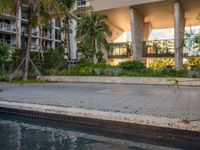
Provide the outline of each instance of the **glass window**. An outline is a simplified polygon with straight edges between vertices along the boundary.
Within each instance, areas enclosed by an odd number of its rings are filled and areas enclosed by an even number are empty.
[[[86,0],[77,0],[77,6],[85,6],[86,4]]]

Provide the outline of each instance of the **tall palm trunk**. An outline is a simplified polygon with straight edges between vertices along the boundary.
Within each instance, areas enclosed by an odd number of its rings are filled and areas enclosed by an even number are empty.
[[[19,9],[21,0],[17,0],[16,5],[16,17],[15,15],[16,23],[16,50],[19,50],[19,42],[18,44],[19,41],[19,37],[20,39],[19,34],[19,26],[18,22],[20,21],[19,14]]]
[[[40,38],[39,41],[40,48],[39,49],[38,54],[40,66],[42,65],[43,57],[43,52],[42,48],[43,50],[42,46],[43,40],[44,39]],[[42,33],[43,35],[42,31],[43,29],[42,25],[39,25],[39,30],[41,34],[41,37],[43,37]]]
[[[28,21],[28,40],[26,49],[25,60],[25,71],[23,79],[26,80],[28,79],[29,67],[29,61],[30,55],[31,43],[32,29],[31,20],[32,22],[32,9],[33,8],[29,7],[29,14],[28,18],[29,16]]]
[[[70,62],[71,60],[71,49],[70,36],[70,32],[67,32],[68,31],[70,30],[69,21],[67,24],[67,29],[66,30],[68,36],[66,40],[68,49],[68,58]]]
[[[19,30],[20,26],[19,28],[19,21],[21,21],[19,17],[19,11],[21,4],[21,0],[16,0],[16,10],[15,14],[16,28],[16,50],[17,58],[17,62],[20,62],[20,52],[19,48],[20,50],[19,42],[19,38],[21,38],[19,35],[20,31]]]
[[[68,37],[67,24],[65,20],[64,22],[64,48],[67,49]]]

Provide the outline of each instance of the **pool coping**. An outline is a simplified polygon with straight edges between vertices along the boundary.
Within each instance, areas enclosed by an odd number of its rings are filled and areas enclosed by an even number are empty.
[[[200,122],[198,121],[188,122],[184,122],[183,119],[164,118],[151,116],[140,115],[120,113],[99,111],[95,110],[88,110],[84,109],[63,107],[57,106],[36,104],[13,102],[0,101],[0,113],[4,113],[23,116],[49,120],[66,123],[67,124],[72,123],[90,127],[101,130],[105,130],[110,131],[115,133],[119,133],[123,134],[127,136],[131,136],[135,130],[140,130],[138,134],[143,134],[151,136],[152,133],[157,136],[161,136],[171,138],[180,138],[185,140],[189,140],[200,141]]]

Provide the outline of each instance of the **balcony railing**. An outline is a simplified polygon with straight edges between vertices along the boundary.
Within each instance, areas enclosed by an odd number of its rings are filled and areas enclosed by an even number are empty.
[[[0,23],[0,29],[9,30],[11,30],[11,25],[6,23]]]
[[[129,58],[131,55],[131,44],[127,42],[128,43],[110,43],[110,50],[108,52],[108,58]]]
[[[152,41],[145,41],[144,44],[143,57],[174,57],[175,55],[175,51],[174,40],[156,40]]]
[[[146,41],[144,42],[143,57],[175,57],[175,46],[173,38],[172,40],[162,40]],[[195,57],[200,56],[200,47],[197,47],[193,41],[193,39],[185,39],[185,46],[183,48],[183,53],[184,57]]]
[[[21,19],[26,20],[28,19],[28,14],[24,13],[22,13],[21,18]]]
[[[83,7],[87,5],[87,0],[77,0],[77,7]]]

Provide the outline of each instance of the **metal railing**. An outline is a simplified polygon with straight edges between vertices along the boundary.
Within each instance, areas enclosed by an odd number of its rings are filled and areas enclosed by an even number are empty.
[[[175,51],[174,40],[154,40],[150,41],[144,41],[143,46],[144,47],[143,50],[143,57],[174,57],[175,55]]]
[[[160,40],[144,41],[143,46],[143,57],[175,57],[175,48],[174,39],[169,39],[171,40]],[[193,39],[185,39],[183,42],[183,56],[186,57],[195,57],[200,56],[200,47],[197,47],[193,41]]]
[[[108,58],[129,58],[131,55],[131,44],[127,42],[123,43],[112,43],[108,44],[110,45],[110,50],[108,52]]]
[[[11,25],[6,23],[0,23],[0,29],[9,30],[11,30]]]

